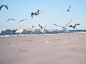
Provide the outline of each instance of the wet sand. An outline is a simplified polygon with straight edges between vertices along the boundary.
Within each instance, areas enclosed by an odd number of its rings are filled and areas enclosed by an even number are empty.
[[[1,37],[0,40],[0,64],[86,64],[86,33],[74,33],[72,34],[59,34],[43,35],[36,35],[32,36],[34,35],[29,36],[13,37]]]

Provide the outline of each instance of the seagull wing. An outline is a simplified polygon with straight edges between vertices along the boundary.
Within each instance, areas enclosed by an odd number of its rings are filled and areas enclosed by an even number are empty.
[[[75,25],[81,25],[79,23]]]
[[[31,16],[33,18],[34,13],[32,11]]]
[[[68,8],[68,11],[71,7],[71,6]]]
[[[69,26],[67,27],[74,27],[71,25]]]
[[[17,21],[15,19],[12,20]]]
[[[39,24],[38,24],[41,29],[43,27]]]
[[[4,6],[8,9],[7,5]]]
[[[55,26],[62,27],[63,29],[63,26],[60,26],[53,23]]]
[[[65,28],[72,20],[72,18],[68,24],[66,24]]]
[[[7,20],[7,21],[8,22],[10,19]]]
[[[17,23],[17,24],[21,22],[22,20]]]
[[[0,11],[1,9],[4,5],[1,5],[0,7]]]

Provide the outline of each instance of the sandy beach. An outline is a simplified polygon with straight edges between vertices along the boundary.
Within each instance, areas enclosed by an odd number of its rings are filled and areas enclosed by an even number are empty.
[[[69,34],[56,34],[44,35],[46,34],[42,35],[32,35],[28,36],[14,37],[0,37],[0,64],[86,64],[86,33],[73,33]]]

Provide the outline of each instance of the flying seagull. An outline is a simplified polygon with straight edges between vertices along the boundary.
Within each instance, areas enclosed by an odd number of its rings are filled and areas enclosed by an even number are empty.
[[[74,25],[67,26],[70,27],[71,27],[75,29],[76,27],[77,26],[81,24],[78,24],[80,23],[76,24],[73,26]]]
[[[62,10],[65,11],[70,12],[70,10],[71,6],[67,9],[69,10]]]
[[[25,20],[28,20],[26,19],[22,19],[22,20],[17,23],[17,24]]]
[[[7,23],[10,19],[11,20],[17,21],[15,19],[11,18],[7,20]]]
[[[7,5],[1,5],[0,8],[1,11],[2,7],[6,7],[6,9],[8,9]]]
[[[21,29],[15,30],[12,32],[17,34],[18,37],[18,33],[20,35],[21,34],[23,30],[22,31],[22,27],[19,28]]]
[[[61,27],[65,30],[66,28],[67,30],[66,26],[73,20],[71,19],[69,23],[65,25],[65,27],[61,26],[57,25],[54,23],[52,23],[56,26]]]
[[[33,19],[33,14],[34,16],[39,15],[40,12],[44,13],[42,11],[38,9],[38,11],[34,13],[32,11],[31,16]]]

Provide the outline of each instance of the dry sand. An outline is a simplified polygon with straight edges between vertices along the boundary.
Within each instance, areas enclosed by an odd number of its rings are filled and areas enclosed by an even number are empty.
[[[74,33],[72,34],[61,34],[45,35],[41,35],[29,36],[13,37],[5,37],[0,38],[0,64],[86,64],[86,33]]]

